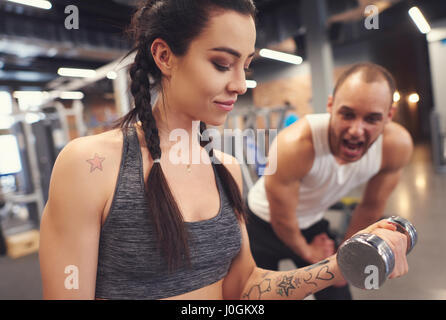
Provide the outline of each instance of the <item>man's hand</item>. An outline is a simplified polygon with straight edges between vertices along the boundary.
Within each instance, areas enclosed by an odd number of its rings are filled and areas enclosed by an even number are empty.
[[[314,237],[312,241],[309,245],[310,251],[308,254],[310,264],[313,264],[322,260],[334,254],[335,252],[335,244],[333,240],[328,237],[326,233],[322,233]]]
[[[310,263],[313,264],[322,260],[323,260],[332,255],[336,252],[335,244],[334,240],[330,239],[326,233],[321,234],[316,236],[313,240],[310,245],[312,257]],[[333,285],[336,287],[344,287],[348,283],[344,280]]]

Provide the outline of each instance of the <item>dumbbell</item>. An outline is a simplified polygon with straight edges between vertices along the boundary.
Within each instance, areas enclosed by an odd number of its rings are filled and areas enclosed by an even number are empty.
[[[337,252],[337,262],[343,276],[348,283],[358,288],[365,289],[370,289],[366,283],[370,283],[370,275],[377,277],[378,283],[374,288],[379,288],[393,271],[395,264],[395,256],[389,245],[381,238],[375,234],[357,234],[344,242],[339,248]],[[407,235],[407,254],[412,250],[417,241],[417,232],[414,226],[408,220],[394,215],[386,220],[396,225],[397,231]]]

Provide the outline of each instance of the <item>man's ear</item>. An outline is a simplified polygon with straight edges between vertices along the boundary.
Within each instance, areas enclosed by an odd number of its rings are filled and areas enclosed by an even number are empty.
[[[175,56],[166,42],[160,38],[156,38],[152,43],[150,50],[154,60],[157,66],[160,70],[163,75],[168,77],[171,75],[174,64]]]
[[[332,95],[331,94],[328,98],[327,105],[327,112],[331,114],[333,105],[333,102],[334,100]]]
[[[397,109],[397,108],[396,104],[392,104],[392,105],[389,110],[388,113],[388,115],[386,123],[392,121],[393,118]]]

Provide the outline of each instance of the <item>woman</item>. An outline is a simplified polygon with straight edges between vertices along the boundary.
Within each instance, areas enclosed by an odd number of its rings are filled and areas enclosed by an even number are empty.
[[[136,61],[130,68],[131,88],[136,107],[121,121],[122,130],[117,129],[97,135],[76,139],[67,145],[57,159],[52,176],[49,199],[42,218],[40,256],[44,298],[51,299],[265,299],[298,299],[343,280],[334,256],[308,268],[285,272],[271,272],[257,268],[251,256],[245,224],[241,195],[242,183],[241,171],[236,162],[222,164],[223,153],[211,150],[207,155],[194,134],[195,130],[205,131],[205,124],[222,125],[238,96],[246,93],[245,72],[254,56],[255,38],[254,5],[252,0],[152,0],[145,3],[134,16],[131,29],[135,40]],[[175,164],[169,160],[174,146],[168,135],[174,129],[187,130],[191,150],[198,148],[204,158],[216,160],[195,164]],[[376,233],[389,242],[398,257],[392,278],[408,272],[405,257],[405,238],[387,223],[381,222],[364,231]],[[156,89],[158,95],[152,110],[151,95]],[[201,121],[199,129],[194,121]]]

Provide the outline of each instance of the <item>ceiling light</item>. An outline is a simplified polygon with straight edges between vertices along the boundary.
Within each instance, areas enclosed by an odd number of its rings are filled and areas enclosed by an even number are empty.
[[[246,84],[247,88],[248,88],[252,89],[257,87],[257,82],[253,80],[246,80]]]
[[[416,93],[412,93],[414,94],[411,94],[408,98],[409,103],[415,103],[419,102],[420,98],[418,94]]]
[[[109,71],[111,72],[108,72],[106,77],[111,80],[113,80],[117,78],[117,73],[113,71]]]
[[[409,14],[412,19],[417,26],[421,33],[426,34],[430,32],[431,28],[429,24],[425,18],[423,14],[418,7],[413,7],[409,10]]]
[[[42,0],[9,0],[7,1],[30,6],[48,10],[52,8],[52,4],[48,1]]]
[[[84,98],[84,94],[82,92],[78,91],[74,91],[68,92],[69,91],[65,92],[61,92],[59,96],[61,99],[72,100],[80,100]]]
[[[298,65],[302,63],[303,59],[299,56],[294,55],[281,52],[267,49],[261,49],[259,53],[260,55],[261,56],[267,58],[276,60],[289,63]]]
[[[88,78],[93,77],[97,74],[95,70],[87,69],[66,68],[59,68],[57,72],[60,76],[73,77]]]
[[[395,102],[399,102],[401,98],[401,96],[399,92],[397,91],[396,91],[393,96],[393,101]]]
[[[24,98],[28,98],[30,99],[35,98],[46,97],[48,94],[48,92],[42,91],[14,91],[13,93],[13,97],[17,99]]]

